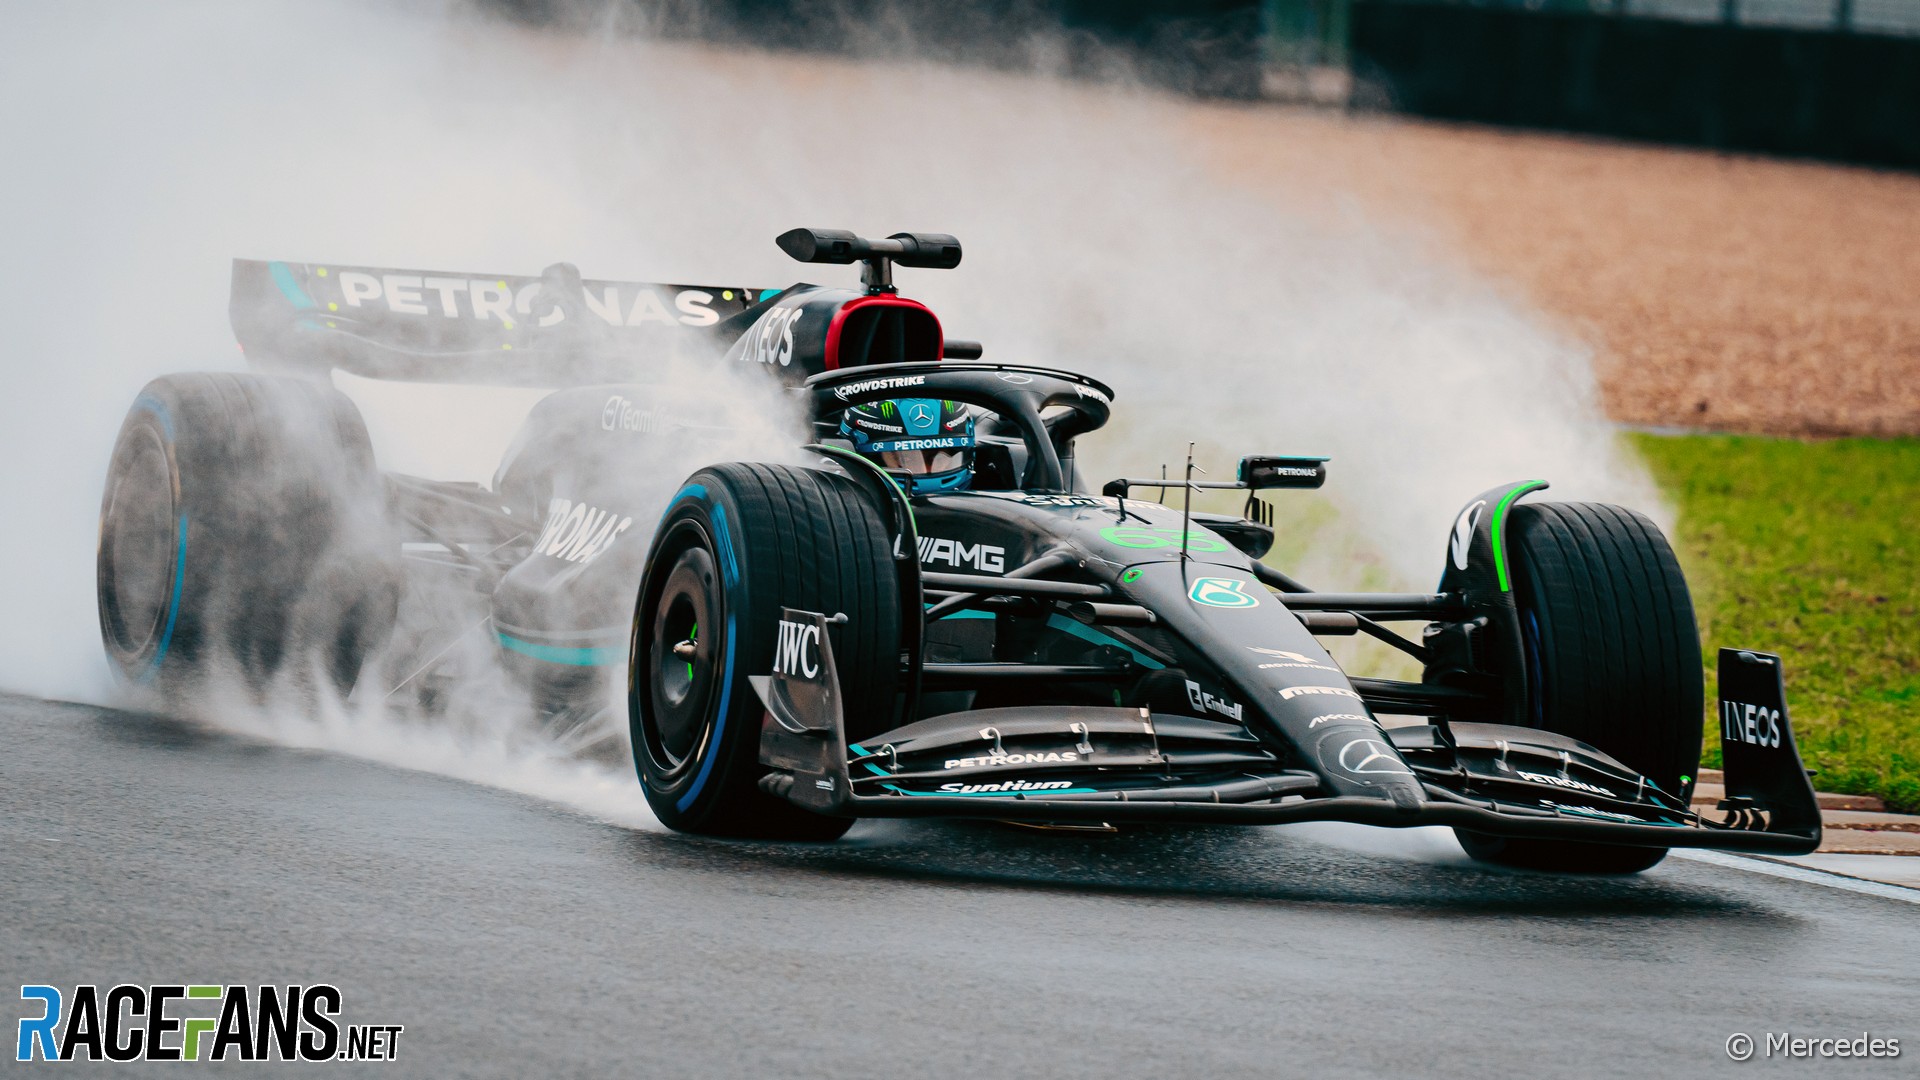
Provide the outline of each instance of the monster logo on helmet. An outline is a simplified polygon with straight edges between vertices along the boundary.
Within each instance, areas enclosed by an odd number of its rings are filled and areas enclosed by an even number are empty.
[[[841,434],[852,441],[855,449],[888,469],[902,470],[912,475],[911,494],[920,494],[967,489],[971,481],[975,443],[975,421],[971,409],[955,401],[927,398],[907,398],[882,401],[848,408],[842,416]]]

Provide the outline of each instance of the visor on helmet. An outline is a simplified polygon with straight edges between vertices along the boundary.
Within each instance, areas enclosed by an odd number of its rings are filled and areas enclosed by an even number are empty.
[[[917,476],[945,473],[963,467],[965,460],[963,453],[957,450],[918,450],[914,451],[886,451],[879,454],[880,462],[887,468],[900,469]]]
[[[971,409],[957,402],[938,399],[897,399],[849,408],[842,416],[841,432],[854,442],[855,449],[886,468],[904,471],[913,477],[913,493],[962,489],[971,481],[975,423]]]

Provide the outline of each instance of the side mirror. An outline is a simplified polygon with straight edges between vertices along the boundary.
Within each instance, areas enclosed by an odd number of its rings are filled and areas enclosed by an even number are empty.
[[[1247,456],[1241,459],[1238,469],[1238,482],[1244,487],[1255,490],[1281,488],[1316,489],[1323,485],[1326,477],[1326,457]]]

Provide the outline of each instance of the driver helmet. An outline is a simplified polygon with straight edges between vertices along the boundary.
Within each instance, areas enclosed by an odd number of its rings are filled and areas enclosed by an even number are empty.
[[[840,433],[853,442],[854,449],[886,468],[911,473],[911,494],[965,490],[972,482],[975,447],[975,422],[972,410],[956,401],[927,398],[889,399],[848,408],[842,415]]]

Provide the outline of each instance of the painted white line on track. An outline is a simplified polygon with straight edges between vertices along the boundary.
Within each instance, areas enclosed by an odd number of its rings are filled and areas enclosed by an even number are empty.
[[[1760,857],[1748,857],[1713,851],[1695,850],[1672,850],[1670,856],[1816,885],[1920,905],[1920,890],[1821,871]]]

